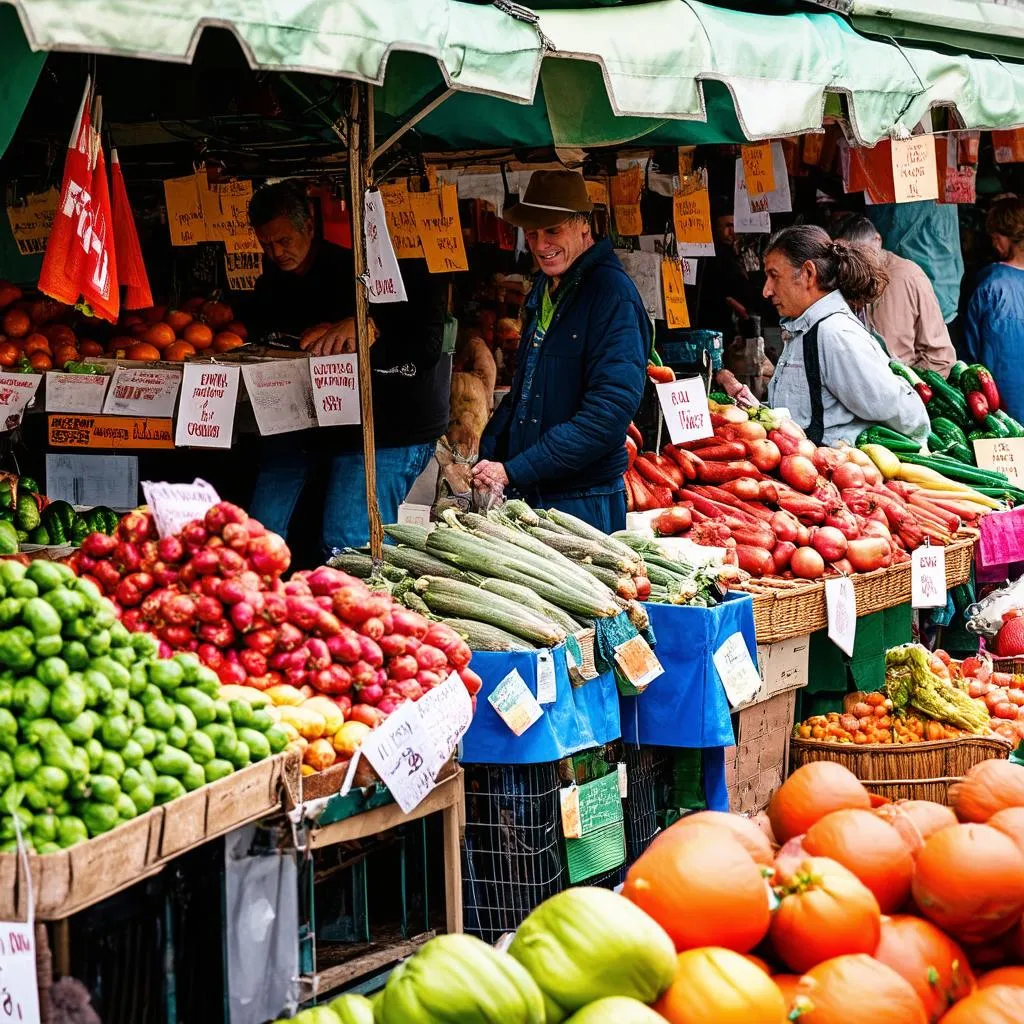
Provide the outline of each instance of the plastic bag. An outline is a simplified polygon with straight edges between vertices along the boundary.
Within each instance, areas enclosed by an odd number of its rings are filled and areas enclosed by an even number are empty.
[[[971,632],[988,639],[994,638],[1003,625],[1003,616],[1005,612],[1024,608],[1024,576],[994,591],[968,607],[965,612],[966,628]]]

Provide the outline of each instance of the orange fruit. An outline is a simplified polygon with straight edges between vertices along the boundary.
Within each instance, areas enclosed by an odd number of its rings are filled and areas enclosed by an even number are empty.
[[[242,321],[233,320],[226,326],[225,331],[236,334],[245,340],[248,336],[247,329]]]
[[[134,337],[125,335],[119,335],[109,340],[106,347],[107,351],[111,353],[121,350],[123,351],[129,349],[138,343]]]
[[[20,355],[19,347],[12,342],[4,341],[0,343],[0,366],[5,367],[11,367],[17,362]]]
[[[22,292],[19,287],[8,282],[4,281],[0,283],[0,309],[12,304],[22,298]]]
[[[31,357],[29,361],[33,369],[38,372],[43,372],[53,368],[53,362],[49,355],[43,352],[36,352]]]
[[[67,344],[73,345],[76,344],[76,336],[73,330],[68,326],[61,324],[54,324],[44,328],[39,332],[46,337],[54,347]]]
[[[83,339],[79,345],[79,350],[83,356],[99,356],[103,355],[104,350],[102,345],[96,341],[88,339]]]
[[[176,339],[175,333],[169,325],[162,322],[152,324],[142,335],[143,340],[148,343],[161,350],[173,343]]]
[[[230,306],[225,303],[217,301],[208,301],[203,303],[200,312],[202,319],[212,327],[218,330],[225,328],[235,317]]]
[[[193,318],[190,312],[181,310],[173,309],[168,311],[164,319],[165,323],[172,328],[176,335],[180,335],[185,328],[192,322]]]
[[[243,346],[246,342],[236,334],[224,331],[216,335],[213,342],[214,351],[220,353],[224,353]]]
[[[178,341],[163,349],[162,358],[171,361],[183,361],[188,357],[196,354],[196,350],[192,345],[185,341]]]
[[[161,356],[160,350],[151,344],[143,342],[131,344],[127,349],[126,354],[126,359],[148,362],[156,361],[160,360]]]
[[[4,314],[2,322],[3,331],[9,338],[22,338],[29,334],[31,327],[31,322],[27,313],[21,309],[11,309]]]
[[[38,333],[34,333],[25,338],[23,349],[25,354],[30,356],[36,353],[42,353],[48,355],[52,353],[50,341],[43,335]]]
[[[204,350],[210,347],[214,339],[214,334],[210,327],[205,324],[197,322],[192,322],[184,330],[182,334],[183,340],[191,345],[197,350]]]

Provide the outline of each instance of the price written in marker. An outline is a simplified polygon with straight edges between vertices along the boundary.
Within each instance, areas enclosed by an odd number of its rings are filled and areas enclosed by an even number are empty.
[[[761,678],[755,666],[741,632],[735,632],[729,636],[713,655],[713,662],[721,679],[731,706],[735,707],[751,699],[761,687]]]
[[[202,519],[208,509],[220,501],[217,491],[204,480],[197,478],[190,484],[143,481],[142,488],[146,502],[152,512],[159,536],[163,538],[175,534],[187,523],[195,519]]]
[[[912,608],[928,608],[945,607],[947,600],[945,557],[945,549],[940,545],[923,545],[911,552]]]
[[[857,620],[856,599],[853,584],[849,577],[843,576],[825,581],[825,591],[829,638],[848,656],[852,656],[854,647]]]
[[[358,367],[358,356],[354,353],[329,356],[314,356],[309,359],[309,371],[312,383],[313,399],[317,422],[320,427],[356,424],[360,422]]]
[[[33,923],[20,922],[0,922],[0,1022],[15,1022],[19,1024],[39,1024],[40,1018]]]
[[[548,704],[555,703],[557,699],[557,685],[553,658],[549,649],[543,649],[538,652],[537,661],[537,703],[542,704]]]
[[[638,634],[614,648],[614,656],[616,663],[629,682],[638,692],[642,692],[655,679],[664,673],[664,669],[645,638]]]
[[[360,748],[361,755],[366,757],[390,791],[404,813],[410,813],[435,787],[435,767],[438,754],[436,744],[421,717],[415,703],[410,701],[403,704],[394,712],[364,740]]]
[[[713,436],[713,431],[707,397],[703,381],[696,377],[656,385],[656,390],[672,443],[678,444]]]
[[[530,691],[519,672],[513,669],[492,692],[488,697],[488,702],[516,736],[520,736],[542,717],[543,712],[534,694]]]

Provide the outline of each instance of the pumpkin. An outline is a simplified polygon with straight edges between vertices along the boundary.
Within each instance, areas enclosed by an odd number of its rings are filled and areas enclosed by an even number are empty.
[[[914,867],[913,857],[897,830],[870,811],[843,810],[830,813],[814,824],[803,838],[803,846],[810,856],[831,858],[847,868],[875,895],[882,913],[890,913],[900,908],[909,896]]]
[[[770,938],[776,953],[791,970],[804,973],[819,963],[844,954],[872,953],[879,943],[880,913],[878,903],[871,891],[843,866],[827,858],[807,858],[794,870],[785,869],[776,874],[776,893],[781,900],[770,925]]]
[[[711,824],[726,828],[740,841],[757,864],[771,866],[774,860],[774,854],[772,845],[766,834],[748,818],[735,814],[716,811],[704,811],[687,816],[672,826],[662,836],[675,829],[695,824]]]
[[[1004,985],[1019,988],[1024,988],[1024,966],[1015,965],[995,969],[981,976],[978,980],[978,988],[983,989],[998,985]]]
[[[988,825],[964,824],[941,830],[930,837],[918,857],[912,887],[913,898],[923,914],[945,931],[963,942],[980,943],[996,938],[1010,930],[1024,911],[1024,858],[1012,840]]]
[[[959,1003],[943,1018],[942,1024],[1020,1024],[1024,1019],[1024,989],[1003,985],[980,989]]]
[[[847,808],[869,810],[871,805],[869,793],[852,772],[837,763],[822,761],[804,765],[791,775],[772,797],[768,812],[774,834],[780,844],[804,833],[821,818],[833,811]]]
[[[882,918],[879,944],[874,953],[875,959],[893,969],[914,988],[924,1007],[929,1024],[937,1022],[951,1005],[970,994],[974,987],[974,977],[963,949],[930,922],[907,914]]]
[[[744,959],[751,963],[770,977],[772,974],[772,970],[766,961],[760,957],[747,953],[749,954],[743,954]]]
[[[1024,807],[1011,807],[998,811],[988,819],[987,824],[1001,832],[1013,841],[1024,856]]]
[[[646,912],[666,930],[678,951],[704,946],[721,946],[741,953],[748,952],[765,937],[770,921],[769,890],[760,870],[738,839],[720,826],[695,824],[683,829],[670,829],[644,852],[627,873],[622,894]]]
[[[683,952],[678,956],[675,979],[669,989],[654,1006],[655,1011],[672,1024],[695,1024],[706,1021],[718,1024],[784,1024],[787,1018],[786,1004],[781,992],[772,980],[765,973],[738,954],[723,948],[707,947]]]
[[[960,821],[984,823],[995,813],[1008,807],[1024,807],[1024,767],[1002,759],[990,759],[973,766],[962,781],[951,786],[949,790],[950,801]]]
[[[958,823],[955,813],[949,807],[929,801],[917,800],[909,800],[888,804],[875,810],[875,814],[890,824],[900,833],[914,857],[919,853],[924,843],[935,832]]]
[[[923,1006],[912,986],[891,968],[863,954],[842,956],[824,962],[811,969],[800,982],[797,999],[806,999],[799,1017],[800,1024],[864,1024],[871,1021],[880,1024],[926,1024],[927,1019]]]
[[[801,976],[796,974],[776,974],[771,978],[782,994],[786,1005],[787,1012],[792,1012],[795,1007],[801,981]]]

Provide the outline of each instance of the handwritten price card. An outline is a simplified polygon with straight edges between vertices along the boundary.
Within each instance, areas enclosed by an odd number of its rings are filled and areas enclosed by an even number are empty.
[[[38,998],[38,986],[34,937],[34,925],[30,922],[0,922],[0,1022],[16,1024],[39,1024],[41,1019]]]
[[[56,188],[46,192],[27,195],[23,205],[13,205],[6,207],[13,237],[17,245],[19,254],[24,256],[42,254],[45,250],[59,198]]]
[[[741,156],[743,171],[748,192],[752,195],[759,196],[772,192],[775,188],[775,177],[771,142],[741,147]]]
[[[435,776],[456,749],[457,745],[470,726],[473,715],[473,705],[469,694],[458,673],[452,672],[444,683],[429,690],[415,704],[423,722],[434,743],[436,751],[436,758],[432,767]]]
[[[416,220],[412,207],[406,182],[395,184],[382,184],[379,189],[384,205],[388,231],[397,259],[424,258],[424,253]]]
[[[207,240],[206,225],[203,212],[201,194],[197,178],[195,174],[184,177],[164,180],[165,201],[171,244],[175,246],[191,246]]]
[[[643,231],[640,201],[644,185],[644,166],[639,163],[633,163],[620,170],[618,174],[611,178],[611,200],[616,231],[622,236],[639,236]]]
[[[208,241],[223,241],[228,253],[261,253],[261,247],[248,219],[248,205],[253,193],[252,181],[246,180],[236,180],[228,182],[212,184],[200,193]],[[199,179],[201,183],[207,180],[204,175]]]
[[[109,415],[172,417],[181,381],[181,372],[177,370],[118,366],[114,372],[102,411]]]
[[[664,257],[661,262],[661,270],[666,318],[668,328],[688,328],[690,324],[686,299],[681,265],[679,261]]]
[[[424,193],[408,193],[429,273],[445,273],[469,270],[459,215],[456,185],[442,182],[438,190]]]
[[[410,701],[403,704],[365,739],[360,748],[361,755],[366,757],[390,791],[404,813],[410,813],[435,787],[434,766],[437,754],[435,743],[422,719],[416,704]]]
[[[38,374],[12,374],[2,373],[0,377],[0,430],[10,430],[18,425],[26,408],[35,396],[42,379]]]
[[[192,484],[175,484],[163,482],[143,481],[142,487],[145,500],[153,514],[159,536],[163,538],[175,534],[186,524],[195,519],[202,519],[210,508],[219,502],[220,498],[213,486],[200,478],[195,478]]]
[[[369,301],[375,303],[389,303],[406,301],[407,295],[393,246],[388,232],[383,200],[378,191],[367,191],[364,197],[364,229],[366,245],[367,285]]]
[[[358,424],[360,420],[358,369],[358,356],[354,353],[329,356],[317,356],[309,358],[309,371],[312,384],[314,406],[317,423],[321,427]]]
[[[230,448],[232,442],[236,402],[240,373],[239,366],[188,364],[184,368],[184,374],[175,439],[175,444],[180,447],[201,447]]]
[[[928,608],[945,607],[947,600],[947,594],[945,560],[945,548],[940,545],[923,545],[911,552],[912,608]]]
[[[978,467],[1003,473],[1013,486],[1020,486],[1024,479],[1024,439],[1008,438],[1006,439],[979,439],[972,442]]]
[[[837,578],[827,579],[825,583],[825,594],[829,637],[847,656],[852,656],[855,641],[857,617],[855,592],[852,581],[846,575]]]
[[[256,281],[262,273],[262,256],[261,252],[235,251],[225,251],[225,269],[228,288],[233,291],[254,291]]]
[[[679,444],[713,436],[713,431],[707,397],[703,382],[699,376],[656,385],[659,400],[672,443]]]
[[[892,165],[896,203],[904,203],[938,199],[938,191],[935,140],[934,135],[926,134],[903,140],[893,140],[892,145]]]
[[[538,701],[517,670],[513,669],[489,695],[488,700],[496,712],[516,736],[520,736],[542,717],[543,712]]]
[[[312,386],[308,369],[301,359],[283,359],[260,363],[242,365],[242,375],[261,436],[268,436],[316,427],[317,423],[313,402]]]
[[[105,375],[78,374],[52,371],[45,374],[45,408],[49,412],[86,413],[100,413],[103,407],[106,390],[111,378]]]
[[[700,243],[704,244],[713,242],[709,195],[708,188],[703,175],[697,175],[681,178],[679,189],[673,195],[673,217],[677,243]]]

